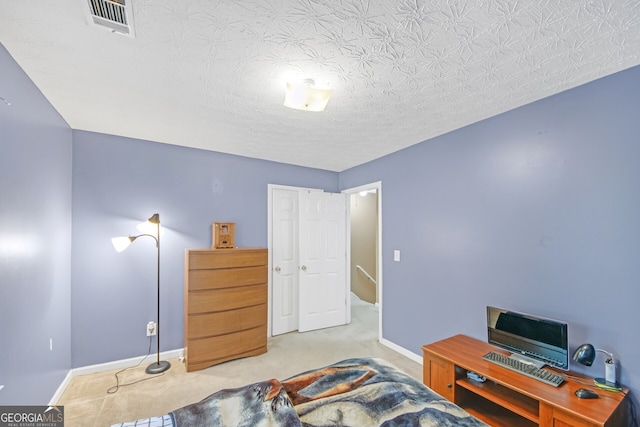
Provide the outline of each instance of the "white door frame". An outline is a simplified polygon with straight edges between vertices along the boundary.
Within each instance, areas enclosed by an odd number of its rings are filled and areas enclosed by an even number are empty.
[[[383,304],[382,238],[382,182],[378,181],[372,183],[343,190],[342,193],[349,195],[358,193],[362,191],[375,189],[377,193],[378,224],[377,227],[378,239],[377,268],[376,275],[378,287],[379,299],[379,303],[378,341],[382,342],[383,338],[382,330]],[[268,184],[268,248],[272,247],[272,189],[276,188],[280,189],[324,191],[320,189],[290,186],[273,184]],[[351,259],[350,254],[351,248],[350,233],[351,235],[350,222],[350,203],[347,203],[346,240],[346,263],[347,297],[350,298],[351,278],[350,271]],[[268,254],[268,311],[267,334],[270,338],[272,335],[272,284],[273,268],[272,253],[269,249]],[[346,322],[351,323],[351,304],[347,304],[346,309]]]
[[[376,182],[343,190],[342,193],[349,195],[356,194],[360,192],[375,189],[377,193],[377,234],[378,244],[376,258],[377,256],[377,264],[376,278],[378,286],[378,293],[379,297],[378,304],[379,313],[378,332],[378,341],[382,342],[383,338],[382,333],[383,294],[382,249],[382,181]],[[348,288],[351,289],[351,278],[350,274],[351,270],[351,238],[350,217],[351,219],[350,203],[347,203],[347,221],[346,225],[347,241],[347,268],[346,268]],[[347,323],[351,323],[351,305],[347,304]]]

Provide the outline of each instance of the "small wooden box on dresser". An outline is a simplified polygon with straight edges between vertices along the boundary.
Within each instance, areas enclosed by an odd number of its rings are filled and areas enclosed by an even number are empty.
[[[184,310],[184,341],[186,370],[190,372],[234,359],[261,354],[267,352],[267,248],[236,248],[232,249],[185,249]]]
[[[482,359],[483,355],[491,351],[508,355],[508,353],[486,343],[464,335],[457,335],[437,342],[423,346],[423,382],[434,391],[463,408],[468,412],[492,426],[588,427],[627,427],[627,387],[620,394],[590,387],[594,380],[578,373],[558,371],[581,379],[568,378],[557,388],[491,363]],[[580,399],[574,394],[576,389],[585,387],[595,390],[601,397],[597,399]],[[473,372],[486,378],[486,382],[477,382],[467,378],[467,372]]]

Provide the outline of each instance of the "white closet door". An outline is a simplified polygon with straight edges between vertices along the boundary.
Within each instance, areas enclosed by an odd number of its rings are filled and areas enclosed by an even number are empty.
[[[307,191],[300,191],[299,196],[299,257],[300,261],[299,278],[299,331],[301,332],[346,324],[347,285],[346,280],[346,196],[342,194]]]
[[[299,194],[298,190],[282,189],[275,188],[272,194],[272,263],[273,267],[272,276],[272,335],[284,334],[298,329],[298,306],[299,302],[298,287],[298,214]]]

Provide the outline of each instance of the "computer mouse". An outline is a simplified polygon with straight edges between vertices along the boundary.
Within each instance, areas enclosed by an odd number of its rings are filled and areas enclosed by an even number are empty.
[[[583,399],[594,399],[599,398],[599,395],[593,391],[584,388],[580,388],[575,391],[575,394],[578,398]]]

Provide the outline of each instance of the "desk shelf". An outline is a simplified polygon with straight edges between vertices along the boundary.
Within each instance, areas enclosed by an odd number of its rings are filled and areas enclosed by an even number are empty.
[[[491,381],[482,382],[475,382],[465,379],[458,379],[455,384],[463,389],[457,391],[460,406],[469,412],[475,412],[477,417],[492,425],[499,423],[506,426],[521,425],[537,426],[539,422],[539,403],[533,399],[523,395],[515,393],[508,389]]]
[[[515,413],[511,412],[498,404],[488,400],[476,394],[466,391],[459,399],[459,405],[468,412],[493,427],[534,427],[539,425],[537,422],[533,422],[520,416]]]

